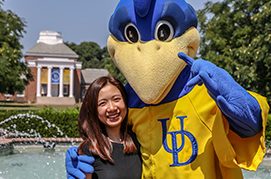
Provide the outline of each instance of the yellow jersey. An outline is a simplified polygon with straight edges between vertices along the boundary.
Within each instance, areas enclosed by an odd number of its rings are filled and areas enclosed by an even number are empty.
[[[256,170],[258,166],[263,159],[265,152],[265,141],[264,137],[266,121],[269,108],[265,98],[255,93],[250,93],[257,99],[262,111],[263,128],[261,132],[254,136],[245,138],[241,138],[229,128],[229,124],[225,117],[217,106],[213,99],[209,96],[206,88],[203,84],[202,86],[195,86],[193,90],[187,94],[174,100],[156,105],[129,105],[129,123],[131,124],[141,146],[141,150],[143,163],[142,174],[142,178],[153,179],[167,178],[172,179],[189,178],[194,179],[203,178],[212,179],[225,178],[234,179],[243,178],[241,168],[249,170]]]

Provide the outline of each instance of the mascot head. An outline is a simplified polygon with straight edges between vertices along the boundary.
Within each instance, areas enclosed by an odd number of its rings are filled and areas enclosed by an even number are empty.
[[[109,28],[111,35],[109,36],[107,45],[109,53],[117,67],[118,67],[141,100],[147,104],[156,104],[162,101],[169,92],[174,83],[186,65],[182,60],[178,58],[178,53],[183,52],[194,58],[196,54],[200,40],[197,28],[197,19],[196,14],[193,8],[183,0],[120,0],[109,22]]]

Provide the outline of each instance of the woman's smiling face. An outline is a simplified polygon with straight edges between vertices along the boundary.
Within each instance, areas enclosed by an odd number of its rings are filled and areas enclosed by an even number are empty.
[[[103,87],[99,92],[98,99],[98,109],[97,107],[99,121],[100,120],[106,127],[107,128],[111,128],[120,127],[122,122],[126,116],[127,112],[127,108],[125,105],[123,97],[121,93],[117,87],[109,83]]]

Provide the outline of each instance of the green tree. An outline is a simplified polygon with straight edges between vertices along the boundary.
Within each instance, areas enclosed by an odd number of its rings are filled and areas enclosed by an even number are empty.
[[[9,10],[5,11],[2,7],[4,1],[0,0],[0,93],[6,93],[13,94],[16,92],[22,92],[25,86],[32,77],[30,70],[23,61],[19,60],[22,58],[22,50],[23,46],[21,45],[20,40],[23,36],[25,24],[16,14]]]
[[[124,84],[127,82],[124,76],[123,75],[115,65],[112,60],[107,50],[107,47],[105,47],[102,49],[103,53],[103,58],[101,62],[102,62],[102,65],[101,66],[109,71],[110,74],[118,79]]]
[[[83,62],[82,63],[82,68],[101,68],[100,64],[101,64],[100,62],[102,58],[102,50],[98,44],[94,42],[83,42],[78,45],[74,43],[66,42],[65,44],[68,46],[79,55],[79,61]]]
[[[82,63],[82,68],[103,68],[108,70],[111,75],[117,78],[124,83],[126,82],[125,78],[124,77],[121,73],[116,67],[113,63],[107,51],[107,47],[101,48],[97,43],[93,42],[83,42],[78,45],[72,42],[66,42],[64,43],[68,46],[79,55],[79,59]]]
[[[271,19],[271,0],[265,0],[254,1],[250,0],[225,0],[214,3],[210,2],[206,3],[204,8],[198,11],[199,23],[202,43],[201,41],[200,53],[201,57],[209,60],[228,71],[235,79],[240,84],[245,88],[249,90],[255,91],[267,97],[270,104],[271,100]]]

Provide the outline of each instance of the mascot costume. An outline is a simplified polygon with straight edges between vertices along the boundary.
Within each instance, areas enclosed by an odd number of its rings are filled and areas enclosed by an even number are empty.
[[[200,41],[199,33],[197,29],[197,20],[196,13],[192,7],[183,0],[120,0],[109,22],[109,27],[111,34],[108,40],[108,50],[115,64],[125,76],[128,82],[126,86],[129,100],[129,120],[141,145],[142,161],[142,178],[193,178],[206,178],[210,179],[223,178],[235,179],[242,178],[241,168],[255,171],[265,155],[265,126],[269,107],[264,97],[252,92],[248,92],[243,88],[224,70],[209,62],[202,59],[194,60]],[[75,147],[71,147],[66,154],[66,165],[68,176],[81,176],[83,172],[92,172],[93,169],[85,156],[77,156]]]

